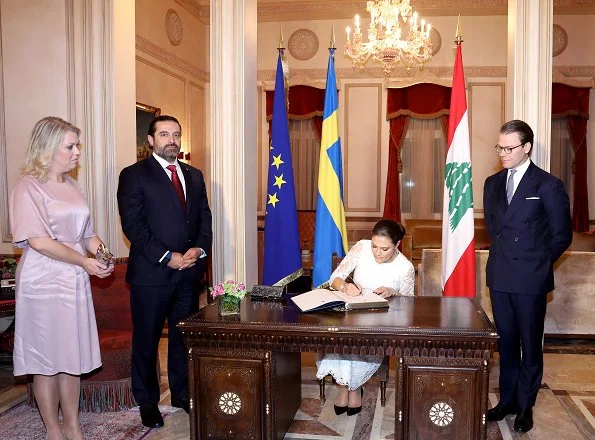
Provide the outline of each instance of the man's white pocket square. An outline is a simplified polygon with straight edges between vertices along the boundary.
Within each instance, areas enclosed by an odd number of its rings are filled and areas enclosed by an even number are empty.
[[[541,198],[539,197],[527,197],[526,200],[538,200]]]

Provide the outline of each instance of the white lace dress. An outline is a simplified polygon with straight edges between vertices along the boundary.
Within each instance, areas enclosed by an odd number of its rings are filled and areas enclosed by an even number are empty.
[[[354,270],[353,280],[360,288],[373,290],[379,287],[389,287],[395,290],[397,295],[406,296],[414,296],[414,268],[411,262],[400,252],[393,261],[386,263],[377,263],[372,253],[371,240],[359,240],[351,249],[331,276],[330,284],[338,277],[344,279]],[[321,379],[330,373],[339,385],[348,386],[349,390],[355,390],[365,383],[374,374],[381,364],[384,356],[368,355],[345,355],[329,354],[317,360],[317,378]]]

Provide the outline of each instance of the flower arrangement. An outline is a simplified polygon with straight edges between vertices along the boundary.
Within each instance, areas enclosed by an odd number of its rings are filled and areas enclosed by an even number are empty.
[[[0,257],[0,278],[5,279],[15,279],[16,268],[18,263],[18,259],[13,257],[8,256]]]
[[[243,283],[231,280],[216,285],[212,288],[210,288],[212,298],[214,299],[219,298],[218,302],[219,306],[219,313],[223,315],[240,313],[239,312],[240,301],[245,297],[247,292],[245,284]]]

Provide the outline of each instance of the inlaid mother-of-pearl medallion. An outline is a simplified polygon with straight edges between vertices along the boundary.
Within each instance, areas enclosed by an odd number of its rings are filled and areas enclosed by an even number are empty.
[[[240,397],[236,393],[230,392],[224,392],[220,397],[218,403],[220,410],[224,413],[230,415],[235,415],[240,411],[242,404]]]
[[[429,417],[432,422],[439,427],[443,427],[449,425],[453,421],[454,417],[454,412],[451,406],[444,402],[437,402],[430,408],[429,413]]]

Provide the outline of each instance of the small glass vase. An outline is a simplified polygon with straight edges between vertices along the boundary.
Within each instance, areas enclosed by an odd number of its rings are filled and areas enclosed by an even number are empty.
[[[224,295],[219,298],[218,303],[218,311],[221,316],[236,315],[240,313],[240,307],[241,299],[237,297],[229,295]]]

